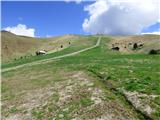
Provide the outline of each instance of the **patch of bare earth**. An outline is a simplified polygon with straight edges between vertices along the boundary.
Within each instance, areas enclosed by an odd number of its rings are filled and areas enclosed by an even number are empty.
[[[105,98],[105,94],[101,88],[97,87],[94,86],[94,83],[92,79],[88,77],[85,73],[80,71],[81,72],[77,72],[71,76],[71,80],[69,80],[67,86],[60,90],[59,91],[59,95],[60,95],[58,103],[59,106],[63,108],[63,106],[66,106],[71,103],[71,105],[78,101],[82,100],[85,95],[85,99],[88,95],[92,103],[90,105],[86,105],[86,106],[81,105],[76,109],[67,114],[72,117],[73,120],[88,120],[92,119],[103,120],[130,120],[134,119],[123,107],[116,102],[114,101],[106,101]],[[71,106],[68,106],[68,108],[64,108],[64,109],[69,111]]]
[[[27,93],[23,93],[23,94],[20,98],[20,100],[15,103],[13,103],[17,105],[10,104],[6,102],[4,102],[3,106],[7,106],[8,111],[9,110],[11,110],[14,106],[17,110],[17,112],[13,113],[9,113],[9,115],[5,116],[2,117],[3,120],[27,120],[32,118],[32,116],[31,112],[33,108],[37,107],[43,103],[45,103],[47,101],[48,97],[52,95],[54,92],[54,88],[41,88],[43,89],[39,89],[28,91]],[[8,112],[7,110],[5,111]]]
[[[159,96],[160,95],[149,95],[136,92],[124,91],[124,94],[126,97],[132,104],[135,108],[139,110],[143,113],[150,117],[151,119],[152,117],[152,113],[156,112],[155,111],[155,110],[152,104],[152,100],[153,102],[155,98]]]
[[[106,94],[103,89],[95,85],[94,78],[88,76],[88,75],[81,71],[76,71],[68,74],[68,76],[66,72],[65,80],[57,81],[54,85],[45,87],[46,88],[31,90],[23,93],[23,94],[20,98],[19,103],[15,103],[18,111],[14,113],[10,113],[6,116],[3,116],[3,120],[32,120],[36,119],[47,120],[48,118],[52,118],[53,120],[57,118],[60,119],[66,119],[66,114],[70,119],[77,120],[92,120],[90,119],[99,120],[134,120],[134,116],[129,113],[126,109],[115,100],[105,100]],[[42,117],[41,115],[40,118],[37,118],[37,113],[39,116],[39,113],[42,113]],[[14,106],[12,104],[12,106],[8,105],[8,109],[9,109]],[[7,107],[7,103],[5,103],[6,105]]]

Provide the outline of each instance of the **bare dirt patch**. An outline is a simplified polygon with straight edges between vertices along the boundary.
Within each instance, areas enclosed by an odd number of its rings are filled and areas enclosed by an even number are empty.
[[[41,120],[54,119],[63,119],[84,120],[88,120],[92,119],[101,120],[130,120],[134,119],[134,116],[130,114],[130,112],[119,103],[118,100],[106,100],[105,97],[111,95],[104,92],[104,91],[101,87],[96,85],[95,83],[95,79],[84,72],[82,71],[66,72],[61,71],[61,73],[64,77],[60,79],[65,79],[63,80],[58,81],[51,85],[43,88],[38,88],[34,90],[24,91],[23,91],[22,95],[17,99],[19,99],[18,103],[7,103],[3,104],[8,107],[6,111],[9,115],[3,115],[3,120],[9,120],[13,118],[17,120],[28,120],[28,119],[32,120],[37,119]],[[9,112],[13,106],[13,104],[16,109],[13,113]]]
[[[128,100],[132,103],[135,108],[139,110],[143,113],[152,118],[152,114],[155,112],[155,108],[153,106],[153,102],[155,98],[159,96],[160,95],[149,95],[136,92],[134,92],[124,91],[124,94]]]

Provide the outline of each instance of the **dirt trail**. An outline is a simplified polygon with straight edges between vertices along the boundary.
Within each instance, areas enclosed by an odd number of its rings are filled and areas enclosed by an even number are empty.
[[[22,67],[35,65],[45,63],[51,62],[51,61],[63,58],[75,55],[89,50],[95,48],[99,46],[101,41],[101,37],[99,37],[96,44],[95,45],[81,50],[71,53],[59,56],[55,57],[42,60],[40,60],[28,63],[16,66],[17,67],[12,67],[0,70],[2,71],[0,72],[4,72],[17,69]]]

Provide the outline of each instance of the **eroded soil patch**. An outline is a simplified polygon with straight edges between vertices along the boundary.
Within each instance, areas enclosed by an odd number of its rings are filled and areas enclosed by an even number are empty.
[[[105,91],[100,86],[96,85],[95,80],[94,78],[89,76],[85,73],[82,71],[74,71],[76,72],[65,73],[65,72],[62,74],[66,74],[64,80],[61,80],[56,82],[50,86],[45,87],[40,89],[31,90],[23,93],[19,101],[17,100],[18,103],[9,103],[5,102],[3,103],[3,107],[5,108],[2,115],[3,116],[3,120],[9,120],[13,119],[20,120],[29,120],[27,119],[34,120],[34,119],[41,120],[48,120],[61,119],[68,120],[66,119],[81,120],[87,120],[91,119],[102,120],[130,120],[135,119],[133,114],[129,110],[119,103],[117,99],[116,98],[110,99],[111,100],[105,98],[109,96],[112,94],[109,94]]]

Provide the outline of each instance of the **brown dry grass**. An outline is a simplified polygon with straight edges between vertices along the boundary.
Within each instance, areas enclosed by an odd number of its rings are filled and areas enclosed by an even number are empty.
[[[65,48],[69,46],[69,42],[73,42],[80,37],[73,35],[66,35],[57,37],[47,38],[35,38],[22,36],[18,36],[9,32],[5,31],[1,31],[1,42],[2,62],[8,61],[9,60],[13,60],[15,58],[20,58],[22,56],[28,56],[35,55],[35,51],[40,50],[45,50],[49,51],[49,53],[62,50],[61,48],[60,50],[60,46],[63,45],[63,48]]]

